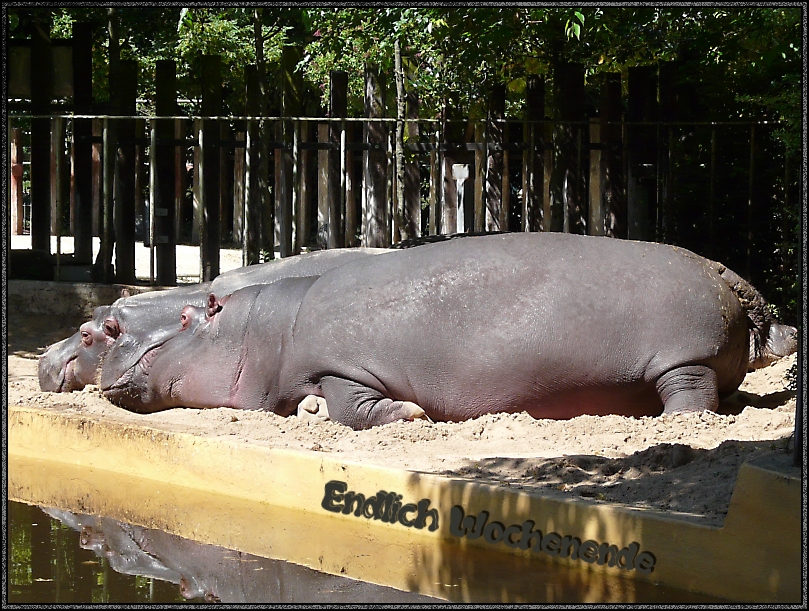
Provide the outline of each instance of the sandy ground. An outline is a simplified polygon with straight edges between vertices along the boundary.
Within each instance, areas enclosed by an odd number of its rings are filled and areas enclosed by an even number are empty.
[[[739,469],[744,460],[772,451],[786,452],[794,431],[795,393],[786,389],[784,375],[795,360],[795,354],[747,376],[741,388],[714,413],[695,413],[645,418],[584,416],[565,421],[535,420],[525,414],[493,415],[462,423],[396,423],[360,432],[332,422],[312,424],[290,417],[222,408],[209,410],[175,409],[152,415],[133,414],[111,405],[94,385],[79,392],[57,394],[39,391],[36,373],[37,359],[46,346],[73,333],[82,320],[62,320],[59,324],[41,317],[10,312],[8,343],[9,352],[8,405],[28,405],[209,436],[227,436],[237,443],[251,442],[269,446],[331,453],[349,460],[446,475],[560,496],[573,496],[643,508],[659,509],[708,525],[722,525]]]

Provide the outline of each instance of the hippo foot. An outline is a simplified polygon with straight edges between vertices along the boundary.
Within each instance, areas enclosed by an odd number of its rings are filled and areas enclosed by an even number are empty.
[[[404,414],[402,417],[404,420],[413,421],[420,419],[432,424],[433,422],[421,407],[412,402],[406,401],[402,401],[400,411],[399,413]]]
[[[330,419],[329,414],[328,407],[325,399],[314,395],[307,395],[298,405],[297,412],[297,416],[303,420],[309,422],[321,422]]]
[[[697,365],[676,368],[662,375],[657,382],[657,390],[664,405],[664,413],[669,414],[687,412],[716,411],[719,404],[716,373],[706,366]]]

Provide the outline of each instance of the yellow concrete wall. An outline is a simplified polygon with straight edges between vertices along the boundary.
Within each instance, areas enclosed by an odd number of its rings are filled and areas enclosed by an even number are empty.
[[[672,518],[659,512],[634,510],[576,499],[562,501],[510,489],[432,475],[352,463],[319,453],[281,450],[219,438],[205,438],[91,419],[80,415],[13,406],[8,411],[9,456],[65,462],[141,478],[156,491],[149,498],[171,495],[175,485],[198,490],[234,512],[245,502],[259,505],[277,517],[268,519],[277,524],[279,510],[304,515],[312,526],[307,533],[272,537],[271,549],[283,550],[293,562],[305,548],[300,537],[322,537],[323,532],[333,530],[341,539],[319,563],[299,562],[323,570],[410,590],[414,566],[425,581],[417,586],[425,595],[436,589],[450,557],[461,552],[527,556],[580,568],[582,573],[598,573],[671,586],[733,600],[756,602],[801,602],[800,478],[786,476],[769,469],[745,464],[740,473],[724,528],[711,528]],[[496,520],[507,526],[533,520],[535,529],[625,547],[636,541],[640,550],[655,555],[654,570],[649,574],[523,551],[477,539],[460,538],[450,533],[450,509],[458,504],[467,515],[490,511],[489,522]],[[370,496],[381,490],[401,494],[403,504],[429,499],[431,508],[438,508],[440,527],[435,532],[329,512],[320,507],[327,481],[344,481],[349,489]],[[249,552],[250,537],[221,527],[215,543]],[[196,519],[214,529],[209,502],[199,502],[205,510]],[[15,477],[16,495],[25,500],[26,477]],[[174,520],[172,532],[193,538],[177,519],[166,516],[166,521]],[[40,498],[30,490],[30,500]]]

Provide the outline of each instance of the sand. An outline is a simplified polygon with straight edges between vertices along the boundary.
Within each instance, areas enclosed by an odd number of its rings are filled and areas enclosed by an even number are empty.
[[[654,417],[584,416],[562,421],[536,420],[526,414],[492,415],[461,423],[400,422],[359,432],[333,422],[311,423],[262,412],[248,412],[224,408],[205,410],[181,408],[149,415],[132,414],[109,403],[94,385],[72,393],[40,392],[36,375],[37,357],[48,345],[73,333],[81,320],[55,322],[44,317],[11,312],[9,321],[8,404],[33,406],[202,436],[226,436],[235,443],[247,443],[331,454],[349,460],[467,479],[559,496],[587,498],[597,502],[617,503],[632,507],[657,509],[707,525],[722,526],[741,463],[763,453],[788,451],[794,431],[795,392],[787,389],[785,374],[795,361],[795,354],[747,376],[739,390],[721,405],[717,413],[692,413]]]

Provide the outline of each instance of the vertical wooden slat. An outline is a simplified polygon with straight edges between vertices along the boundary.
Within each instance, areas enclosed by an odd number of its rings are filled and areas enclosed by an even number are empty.
[[[293,203],[295,187],[293,176],[296,170],[293,163],[292,154],[295,127],[292,121],[283,121],[281,127],[281,140],[286,147],[278,152],[280,173],[276,175],[276,210],[279,248],[281,257],[287,257],[294,254],[293,231]],[[299,46],[286,46],[282,48],[281,63],[281,89],[282,117],[299,117],[302,112],[302,92],[303,82],[301,74],[294,70],[303,57],[303,49]]]
[[[48,118],[31,119],[30,190],[31,207],[30,230],[32,248],[50,252],[50,220],[51,189],[50,172],[51,122]],[[49,115],[52,95],[53,79],[52,53],[50,39],[50,24],[44,23],[36,25],[32,32],[31,51],[31,66],[37,66],[31,73],[31,110],[34,115]]]
[[[73,119],[73,144],[72,149],[74,216],[74,259],[76,263],[87,264],[92,263],[93,211],[93,147],[90,139],[92,135],[92,119]],[[73,71],[74,108],[75,114],[90,114],[92,110],[92,24],[88,22],[75,22],[72,27],[73,51],[72,55]]]
[[[114,188],[115,194],[114,217],[115,243],[115,271],[117,283],[132,283],[135,279],[135,130],[134,119],[124,119],[119,121],[118,133],[117,160],[115,167],[115,179]],[[136,60],[122,60],[120,64],[119,107],[122,115],[134,116],[136,109],[138,66]]]
[[[201,282],[211,281],[219,275],[220,227],[219,208],[219,185],[220,179],[218,174],[220,153],[219,138],[219,122],[215,120],[203,120],[202,166],[201,171],[202,213],[202,227],[200,232]],[[222,90],[221,57],[213,55],[202,56],[202,116],[219,116],[222,111]]]
[[[156,148],[149,153],[155,156],[155,188],[154,209],[150,213],[154,221],[154,246],[156,254],[156,280],[159,285],[170,286],[176,284],[176,256],[174,215],[175,211],[175,165],[176,159],[175,146],[170,143],[175,135],[175,125],[173,119],[161,119],[156,121]],[[156,115],[161,116],[172,116],[176,114],[176,68],[174,60],[158,60],[156,64]]]
[[[11,235],[23,235],[24,210],[23,199],[23,133],[22,128],[15,128],[11,130],[11,166]]]
[[[486,176],[485,208],[486,214],[484,229],[488,231],[503,231],[508,229],[507,210],[503,196],[504,156],[502,148],[504,141],[504,124],[506,89],[505,84],[498,84],[493,87],[489,97],[489,103],[487,127]]]
[[[234,151],[234,170],[233,193],[233,227],[231,238],[236,244],[242,245],[244,233],[245,186],[245,146],[237,146]],[[235,133],[235,138],[238,143],[245,143],[246,132],[240,130]]]
[[[432,148],[429,154],[430,179],[429,204],[428,235],[437,235],[437,231],[439,211],[439,194],[441,182],[440,173],[439,153],[436,149],[440,141],[440,129],[437,123],[430,135],[430,143]]]
[[[621,91],[621,73],[606,73],[603,78],[599,110],[600,124],[600,137],[603,147],[601,158],[602,169],[603,215],[605,226],[605,235],[610,237],[627,238],[627,217],[623,158],[622,149],[622,127],[620,123],[622,116]]]
[[[384,117],[385,105],[383,76],[378,67],[365,65],[365,117],[370,120],[366,122],[364,140],[371,147],[364,155],[363,179],[365,192],[364,197],[365,208],[363,212],[365,231],[363,245],[371,247],[388,247],[391,242],[391,233],[387,194],[388,171],[387,154],[387,129],[384,123],[372,119]]]
[[[343,123],[339,121],[331,121],[329,125],[330,142],[334,148],[329,151],[329,213],[328,248],[339,248],[345,245],[345,212],[344,149],[340,148],[344,137]],[[329,115],[331,119],[345,118],[347,111],[347,98],[348,76],[346,72],[334,70],[330,74],[330,82]]]
[[[603,194],[602,185],[602,150],[593,147],[590,151],[589,203],[589,210],[588,231],[589,235],[604,235],[604,212],[602,204],[602,198]],[[600,125],[597,119],[590,119],[590,142],[594,145],[601,145]]]
[[[317,154],[318,180],[318,194],[317,237],[318,244],[320,248],[328,248],[329,204],[329,151],[325,149],[319,150]],[[325,144],[329,144],[329,124],[324,122],[317,125],[318,143]]]
[[[582,185],[580,157],[579,153],[583,127],[580,122],[584,120],[584,68],[582,64],[574,63],[554,62],[554,116],[559,122],[555,125],[553,138],[554,154],[553,169],[551,179],[551,231],[568,231],[572,233],[581,233],[585,232],[586,206]]]
[[[653,122],[657,120],[656,66],[640,66],[628,68],[628,85],[627,140],[629,157],[627,182],[628,238],[639,240],[652,240],[656,208],[656,190],[655,186],[656,170],[656,148],[655,127],[648,125],[638,125],[637,122]]]
[[[544,154],[541,148],[544,125],[535,122],[544,119],[545,93],[545,83],[539,75],[532,74],[528,76],[526,90],[526,116],[527,122],[524,128],[523,136],[524,142],[528,142],[528,148],[523,153],[523,198],[522,227],[523,231],[541,231],[543,227],[544,207],[543,183],[544,173]]]
[[[245,168],[244,229],[242,235],[242,257],[243,265],[250,265],[257,264],[260,259],[262,195],[260,185],[260,169],[259,124],[257,119],[249,119],[246,126]],[[249,117],[258,117],[261,113],[257,66],[250,65],[245,68],[246,88],[246,112]]]
[[[481,232],[485,230],[487,217],[486,204],[486,166],[488,162],[487,145],[487,132],[485,123],[481,121],[475,121],[473,130],[474,142],[478,145],[473,154],[474,163],[472,220],[469,225],[474,232]]]

